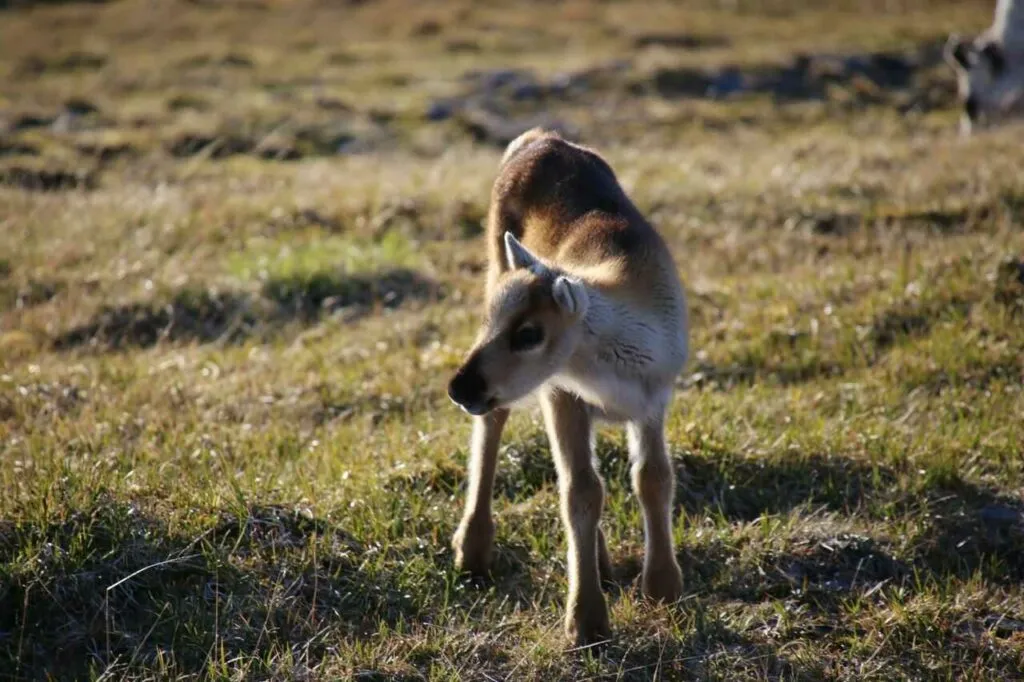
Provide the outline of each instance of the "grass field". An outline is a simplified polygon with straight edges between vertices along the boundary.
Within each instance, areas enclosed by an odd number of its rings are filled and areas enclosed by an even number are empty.
[[[978,31],[991,20],[992,2],[833,1],[469,3],[127,0],[86,4],[0,3],[0,679],[756,680],[1024,679],[1024,171],[1019,125],[960,139],[953,74],[940,60],[945,35]],[[671,409],[667,435],[678,474],[676,538],[687,596],[673,606],[648,605],[637,592],[643,535],[621,431],[602,428],[597,448],[609,495],[603,522],[619,583],[609,594],[615,638],[601,651],[568,651],[561,632],[566,565],[553,466],[537,408],[516,413],[507,430],[497,481],[497,563],[489,582],[472,582],[455,572],[448,543],[460,515],[469,422],[445,397],[446,382],[473,338],[481,299],[482,221],[503,143],[535,123],[554,127],[605,152],[627,190],[667,238],[690,296],[693,354]]]

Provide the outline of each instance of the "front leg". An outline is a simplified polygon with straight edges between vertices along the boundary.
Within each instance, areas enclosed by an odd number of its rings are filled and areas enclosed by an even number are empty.
[[[628,425],[627,431],[632,469],[633,486],[642,506],[645,535],[645,553],[642,577],[642,591],[645,596],[664,601],[675,601],[682,595],[683,585],[682,574],[674,553],[672,534],[672,504],[674,492],[674,480],[672,468],[666,449],[663,430],[663,423],[661,419],[653,422],[633,422]]]
[[[474,419],[469,456],[467,497],[462,519],[452,539],[456,566],[460,569],[475,575],[485,575],[490,566],[495,529],[491,511],[491,505],[497,458],[501,435],[509,414],[509,409],[500,408]]]
[[[568,543],[568,593],[565,626],[567,636],[578,645],[591,644],[610,637],[608,609],[600,585],[599,553],[603,550],[598,527],[603,504],[604,490],[599,476],[593,465],[591,444],[592,422],[588,407],[577,397],[556,389],[549,389],[542,397],[541,403],[558,474],[561,497],[561,513]]]

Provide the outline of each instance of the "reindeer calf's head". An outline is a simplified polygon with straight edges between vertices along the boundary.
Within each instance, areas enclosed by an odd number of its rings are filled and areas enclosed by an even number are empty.
[[[1014,97],[1019,97],[1022,83],[1014,81],[1001,45],[995,42],[968,42],[956,35],[951,35],[946,45],[944,55],[947,62],[952,66],[957,76],[959,96],[964,108],[961,121],[962,130],[966,133],[971,131],[972,126],[990,116],[997,115],[1010,106]]]
[[[448,386],[449,398],[472,415],[482,415],[495,408],[508,405],[528,395],[559,371],[571,357],[582,335],[582,324],[589,302],[587,291],[581,281],[548,266],[530,252],[510,233],[505,233],[505,251],[509,269],[499,279],[488,304],[487,313],[476,343]]]

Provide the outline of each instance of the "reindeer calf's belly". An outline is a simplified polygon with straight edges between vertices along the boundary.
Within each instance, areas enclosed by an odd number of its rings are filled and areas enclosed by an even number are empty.
[[[550,383],[557,388],[576,394],[583,400],[597,409],[600,417],[612,421],[641,420],[660,413],[664,408],[668,393],[666,389],[650,390],[641,379],[630,380],[614,376],[599,376],[582,379],[568,375],[561,375],[553,378]]]

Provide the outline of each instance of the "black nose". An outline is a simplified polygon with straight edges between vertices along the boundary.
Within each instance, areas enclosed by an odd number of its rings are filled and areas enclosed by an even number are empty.
[[[964,110],[968,118],[972,121],[976,121],[979,113],[979,105],[977,99],[970,95],[964,102]]]
[[[469,363],[460,369],[450,382],[448,388],[448,394],[451,400],[460,405],[465,406],[476,404],[485,399],[487,386],[486,382],[474,365],[476,363]]]

